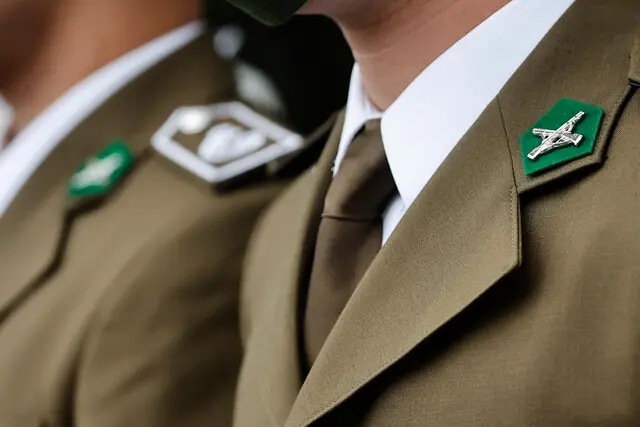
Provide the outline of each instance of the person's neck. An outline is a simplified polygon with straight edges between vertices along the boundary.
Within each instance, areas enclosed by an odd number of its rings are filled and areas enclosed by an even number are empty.
[[[72,87],[95,71],[128,52],[165,33],[197,18],[198,10],[183,14],[177,13],[172,16],[167,14],[151,19],[143,11],[134,7],[117,9],[109,6],[110,2],[67,2],[74,7],[60,8],[54,11],[54,16],[49,19],[47,28],[38,35],[37,39],[25,40],[24,54],[12,60],[0,62],[0,91],[11,105],[15,113],[15,119],[10,131],[14,136],[41,112]]]
[[[341,27],[359,65],[366,91],[374,105],[381,110],[386,110],[425,68],[465,35],[511,0],[390,0],[370,3],[368,12],[351,13],[340,17],[333,17]]]

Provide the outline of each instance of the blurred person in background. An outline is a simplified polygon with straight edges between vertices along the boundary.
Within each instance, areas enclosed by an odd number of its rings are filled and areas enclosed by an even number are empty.
[[[319,162],[267,209],[251,241],[243,282],[241,315],[246,352],[238,388],[235,427],[605,426],[636,426],[640,417],[639,335],[640,323],[640,221],[640,167],[640,8],[635,0],[229,0],[267,23],[279,24],[297,12],[327,15],[340,26],[356,58],[346,109],[337,120]]]
[[[224,59],[234,57],[241,46],[232,34],[215,34],[205,26],[201,0],[14,0],[0,4],[0,90],[3,96],[0,161],[0,426],[136,426],[225,426],[230,424],[233,395],[241,352],[237,321],[237,298],[240,267],[249,233],[260,210],[281,190],[283,174],[265,174],[266,166],[298,149],[302,139],[281,124],[289,120],[277,88],[266,79],[234,74],[237,64]]]

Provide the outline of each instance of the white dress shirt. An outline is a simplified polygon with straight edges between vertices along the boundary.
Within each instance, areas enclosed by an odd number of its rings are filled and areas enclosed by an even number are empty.
[[[384,148],[399,194],[390,204],[383,218],[383,244],[387,240],[419,193],[448,155],[516,71],[575,0],[513,0],[456,43],[423,71],[385,112],[378,111],[370,102],[363,87],[358,65],[353,70],[344,126],[334,168],[336,174],[349,145],[359,130],[368,120],[380,118]]]
[[[27,181],[56,146],[93,112],[129,82],[162,60],[194,40],[206,31],[204,23],[194,22],[172,31],[128,53],[93,73],[70,89],[27,125],[0,153],[0,216],[4,213]],[[4,140],[4,135],[0,133],[0,141]]]

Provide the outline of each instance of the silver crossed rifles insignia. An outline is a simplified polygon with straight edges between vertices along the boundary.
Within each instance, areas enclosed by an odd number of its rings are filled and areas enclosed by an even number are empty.
[[[572,144],[578,146],[585,136],[573,132],[576,125],[585,117],[586,113],[581,111],[556,130],[541,129],[537,128],[533,129],[533,134],[542,137],[542,143],[528,154],[527,157],[532,160],[536,160],[540,156],[556,149]]]

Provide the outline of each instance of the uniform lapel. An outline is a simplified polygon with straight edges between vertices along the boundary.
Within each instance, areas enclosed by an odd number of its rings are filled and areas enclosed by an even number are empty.
[[[113,139],[123,139],[139,156],[150,144],[150,137],[177,106],[207,103],[214,99],[225,99],[233,94],[232,80],[225,67],[213,54],[209,37],[202,37],[154,67],[130,83],[95,112],[59,144],[26,184],[8,210],[0,219],[0,269],[3,279],[0,285],[0,321],[6,318],[63,260],[66,241],[70,236],[74,216],[70,216],[70,211],[77,206],[70,204],[66,195],[67,182],[77,167],[83,160],[96,153]]]
[[[287,427],[308,426],[351,396],[423,342],[518,267],[522,261],[519,194],[575,174],[579,171],[593,171],[604,161],[607,142],[629,95],[629,56],[634,36],[629,31],[632,19],[627,17],[630,1],[621,0],[604,4],[596,0],[578,0],[459,143],[423,190],[368,271],[342,314],[305,382],[286,423]],[[562,97],[570,97],[604,107],[606,118],[593,154],[533,178],[523,174],[518,138]]]
[[[299,313],[299,301],[304,299],[300,294],[300,289],[306,289],[301,284],[306,280],[318,226],[326,192],[332,178],[332,166],[337,150],[343,118],[341,114],[317,165],[291,188],[284,196],[284,200],[280,204],[287,212],[272,212],[273,215],[283,214],[287,218],[292,219],[284,224],[286,228],[280,235],[282,241],[278,242],[278,259],[283,261],[281,265],[270,265],[270,271],[277,272],[278,294],[264,318],[270,324],[254,344],[261,349],[259,359],[250,360],[246,363],[260,363],[257,369],[247,368],[253,373],[262,377],[260,381],[262,398],[277,425],[283,425],[290,411],[302,383],[298,335]]]
[[[510,157],[498,108],[495,102],[464,140],[459,144],[427,185],[372,265],[353,295],[315,363],[298,397],[287,426],[305,426],[339,403],[405,355],[413,348],[479,297],[519,263],[520,251],[517,196]]]

